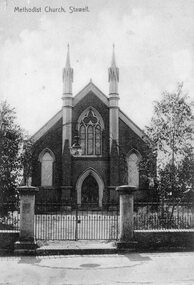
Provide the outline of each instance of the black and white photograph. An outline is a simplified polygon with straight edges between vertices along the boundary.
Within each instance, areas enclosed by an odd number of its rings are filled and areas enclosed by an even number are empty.
[[[148,284],[194,284],[194,70],[194,0],[1,0],[0,1],[0,284],[29,285],[95,285]]]

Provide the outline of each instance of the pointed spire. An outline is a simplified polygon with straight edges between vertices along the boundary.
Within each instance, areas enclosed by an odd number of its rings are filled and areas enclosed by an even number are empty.
[[[110,155],[114,155],[111,150],[114,150],[114,144],[115,142],[117,146],[119,142],[119,116],[118,118],[119,110],[118,112],[119,106],[118,104],[119,100],[118,86],[119,78],[119,70],[116,65],[115,54],[115,47],[113,43],[112,59],[110,68],[108,70],[109,91],[109,123],[110,121],[109,130],[109,135],[112,139],[110,141]]]
[[[65,67],[68,68],[72,67],[70,65],[70,55],[69,46],[69,42],[67,46],[67,52],[66,63]]]
[[[116,65],[115,54],[115,46],[113,43],[113,50],[112,57],[111,66],[108,71],[108,81],[110,82],[109,87],[109,94],[118,94],[118,90],[119,74],[119,70]]]
[[[63,94],[71,94],[72,92],[73,73],[73,69],[71,67],[70,62],[70,58],[69,43],[67,46],[67,50],[66,63],[65,68],[63,70],[63,83],[64,87],[63,90]]]
[[[113,43],[113,47],[112,60],[111,67],[116,67],[115,53],[115,46]]]

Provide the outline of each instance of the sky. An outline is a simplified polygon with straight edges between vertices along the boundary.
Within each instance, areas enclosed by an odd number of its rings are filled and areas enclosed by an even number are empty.
[[[108,80],[108,70],[110,66],[112,54],[112,45],[115,45],[116,62],[120,72],[119,92],[120,98],[119,107],[142,129],[149,123],[153,110],[153,100],[160,100],[162,92],[166,90],[171,92],[176,89],[177,83],[183,81],[185,91],[194,100],[194,0],[167,0],[163,1],[153,0],[57,0],[0,0],[0,101],[5,100],[13,107],[15,107],[19,124],[31,135],[44,125],[47,121],[62,108],[62,71],[65,65],[68,42],[70,46],[71,64],[74,71],[73,95],[77,94],[91,79],[98,88],[108,96],[109,85]],[[41,8],[41,12],[14,12],[14,7]],[[56,8],[64,7],[67,13],[45,12],[45,6]],[[76,7],[88,7],[89,12],[79,12],[69,13],[69,6]]]

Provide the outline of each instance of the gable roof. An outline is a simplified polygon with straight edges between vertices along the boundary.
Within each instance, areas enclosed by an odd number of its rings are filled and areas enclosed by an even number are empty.
[[[107,106],[109,106],[109,100],[107,96],[91,81],[74,97],[73,98],[73,106],[77,105],[80,100],[82,99],[91,91]]]
[[[32,141],[34,142],[41,138],[50,128],[54,126],[57,122],[58,121],[62,118],[62,110],[61,110],[56,114],[41,128],[31,137]]]
[[[91,91],[108,107],[109,107],[109,99],[94,83],[90,81],[82,90],[73,97],[73,107],[76,105]],[[56,124],[56,122],[62,118],[62,110],[60,110],[57,114],[52,117],[45,125],[34,134],[31,138],[34,142],[41,138],[48,130]],[[140,137],[143,141],[147,142],[149,140],[148,139],[143,131],[127,116],[124,112],[119,109],[119,118]]]
[[[128,125],[128,127],[132,129],[143,141],[147,142],[148,140],[148,138],[146,139],[147,136],[146,135],[143,131],[143,130],[138,127],[123,111],[119,110],[119,118]]]

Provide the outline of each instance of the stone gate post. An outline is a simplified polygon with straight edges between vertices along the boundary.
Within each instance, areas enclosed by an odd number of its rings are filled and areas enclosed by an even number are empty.
[[[194,229],[194,189],[191,193],[191,228]]]
[[[20,254],[34,254],[37,246],[34,237],[34,224],[35,202],[35,195],[38,191],[38,188],[31,186],[19,186],[18,189],[20,197],[20,230],[19,239],[20,240],[15,243],[15,248],[14,253],[19,255]]]
[[[133,209],[134,197],[134,193],[137,189],[136,187],[128,185],[124,185],[116,188],[119,194],[120,206],[120,231],[119,240],[117,243],[117,247],[122,249],[123,248],[134,248],[134,247],[136,243],[133,238],[134,231],[133,224]]]

